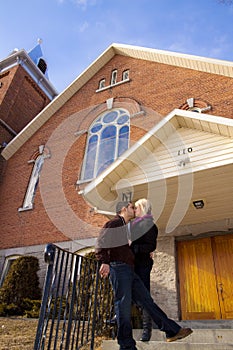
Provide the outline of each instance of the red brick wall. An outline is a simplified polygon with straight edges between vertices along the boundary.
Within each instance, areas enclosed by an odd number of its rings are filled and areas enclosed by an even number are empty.
[[[12,128],[15,132],[19,132],[47,105],[50,101],[43,91],[38,86],[21,66],[15,66],[8,71],[1,74],[0,77],[0,82],[2,82],[2,86],[0,89],[0,118]],[[1,133],[0,144],[4,141],[9,142],[13,138],[12,134],[8,133],[5,131]]]
[[[131,114],[144,109],[148,113],[131,119],[131,140],[136,141],[150,128],[172,110],[183,105],[188,98],[192,97],[203,101],[212,106],[212,110],[207,113],[226,117],[233,118],[233,105],[231,94],[233,87],[233,79],[221,76],[140,60],[133,59],[126,57],[116,56],[104,67],[79,91],[45,124],[41,128],[8,162],[0,190],[1,202],[1,212],[0,225],[1,229],[0,244],[1,248],[42,244],[72,239],[94,237],[98,231],[94,228],[102,225],[107,219],[100,215],[94,215],[90,212],[90,208],[78,192],[83,186],[75,186],[80,173],[85,148],[86,132],[80,136],[75,136],[75,132],[88,129],[89,126],[106,107],[106,100],[114,96],[114,107],[121,106],[130,110]],[[27,163],[38,149],[39,145],[47,143],[51,158],[46,160],[42,172],[43,176],[47,174],[45,179],[41,178],[35,197],[35,207],[32,211],[18,212],[18,209],[22,204],[32,168],[32,164]],[[123,71],[129,68],[130,74],[130,82],[124,83],[101,92],[96,93],[100,79],[105,78],[107,86],[113,69],[118,69],[118,82]],[[72,220],[78,217],[80,224],[70,235],[66,228],[60,228],[49,214],[49,210],[53,212],[57,219],[64,219],[64,225],[72,225]],[[42,189],[42,180],[47,182],[47,194],[51,200],[46,206]],[[61,176],[61,186],[56,184],[59,176]],[[63,159],[59,159],[59,153],[64,152]],[[69,208],[74,217],[69,221],[70,215]],[[59,186],[61,191],[61,195],[57,195]],[[68,142],[70,146],[66,149]]]

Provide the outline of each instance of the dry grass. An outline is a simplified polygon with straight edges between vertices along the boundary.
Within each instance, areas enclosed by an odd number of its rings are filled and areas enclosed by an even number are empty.
[[[36,332],[38,321],[37,319],[17,318],[0,318],[0,350],[33,350]],[[101,338],[97,338],[96,341],[95,350],[100,350],[103,348],[101,347],[102,339]],[[81,348],[84,350],[89,350],[89,346]]]
[[[0,318],[0,350],[31,350],[33,349],[38,320],[37,319],[15,318]]]

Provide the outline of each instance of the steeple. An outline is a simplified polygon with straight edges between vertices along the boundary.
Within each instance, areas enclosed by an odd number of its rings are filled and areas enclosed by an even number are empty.
[[[32,121],[34,117],[46,107],[58,94],[48,78],[47,64],[41,49],[41,39],[39,39],[36,46],[27,52],[23,49],[14,49],[7,57],[0,61],[0,87],[1,91],[0,98],[0,150],[6,146],[26,125]]]
[[[43,55],[41,47],[42,39],[39,38],[37,41],[38,42],[36,46],[28,52],[29,57],[30,57],[35,64],[41,71],[46,77],[48,80],[48,73],[46,60],[43,57]]]

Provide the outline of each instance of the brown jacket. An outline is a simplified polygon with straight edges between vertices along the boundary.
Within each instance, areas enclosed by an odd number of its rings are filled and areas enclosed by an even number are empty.
[[[122,262],[126,263],[130,265],[134,265],[134,255],[129,246],[128,241],[128,235],[129,237],[127,226],[125,222],[124,218],[118,215],[111,220],[107,222],[101,230],[98,238],[96,244],[95,252],[97,260],[102,261],[100,262],[108,264],[115,261]]]

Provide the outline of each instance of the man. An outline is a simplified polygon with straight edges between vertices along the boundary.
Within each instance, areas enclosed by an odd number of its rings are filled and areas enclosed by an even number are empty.
[[[114,303],[117,322],[118,327],[117,338],[121,350],[137,350],[135,341],[132,334],[131,315],[131,306],[133,302],[142,307],[146,310],[161,331],[165,332],[167,342],[175,341],[186,337],[192,333],[191,328],[182,328],[174,321],[168,318],[166,314],[155,304],[149,292],[139,277],[134,271],[134,255],[128,243],[128,235],[127,224],[134,216],[134,208],[131,202],[118,202],[116,208],[116,217],[106,223],[100,233],[96,246],[96,257],[102,263],[99,271],[101,276],[105,278],[110,274],[110,279],[114,294]]]

